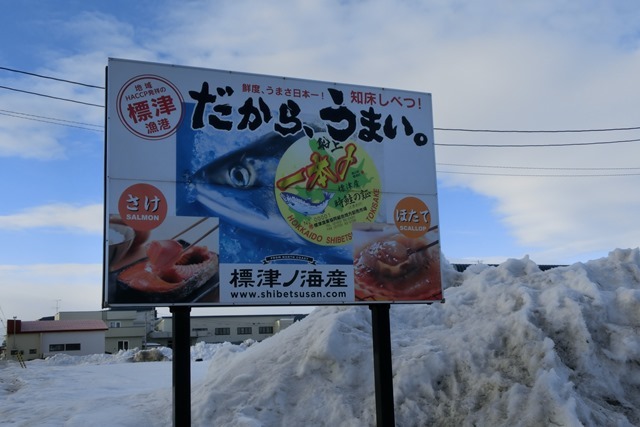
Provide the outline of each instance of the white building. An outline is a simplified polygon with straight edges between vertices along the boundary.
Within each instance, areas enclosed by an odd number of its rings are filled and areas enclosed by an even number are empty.
[[[26,360],[48,357],[57,354],[82,355],[105,353],[105,334],[108,328],[102,320],[71,320],[49,321],[22,321],[17,319],[7,321],[7,352],[10,358],[16,358],[19,354]]]
[[[102,352],[112,353],[116,353],[120,350],[125,350],[137,348],[142,349],[146,348],[147,344],[147,337],[149,333],[154,330],[154,327],[157,322],[155,309],[125,310],[115,310],[90,311],[60,312],[55,317],[56,320],[72,320],[89,319],[102,320],[107,325],[108,329],[105,336],[105,350]]]
[[[155,309],[60,312],[51,320],[30,321],[8,320],[6,340],[6,355],[15,357],[19,353],[27,360],[46,357],[60,353],[75,355],[110,353],[137,348],[142,349],[154,346],[163,346],[172,347],[173,343],[172,317],[157,318]],[[239,343],[250,339],[260,341],[271,336],[306,316],[302,314],[286,314],[282,315],[238,315],[216,316],[190,316],[190,345],[203,341],[207,343],[220,343],[224,342]]]
[[[233,343],[240,343],[249,339],[260,341],[271,336],[306,316],[290,314],[288,315],[238,315],[216,316],[190,316],[190,341],[193,346],[196,342],[216,343],[228,342]],[[172,317],[163,317],[157,325],[155,331],[150,333],[149,340],[164,346],[172,346],[173,335],[172,326]]]

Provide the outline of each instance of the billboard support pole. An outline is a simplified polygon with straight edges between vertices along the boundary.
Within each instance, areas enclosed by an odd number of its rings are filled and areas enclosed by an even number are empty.
[[[191,425],[191,398],[190,341],[190,313],[191,307],[185,306],[173,306],[169,308],[172,314],[173,336],[172,381],[173,381],[173,424],[175,427]]]
[[[376,413],[377,423],[377,427],[391,427],[395,426],[393,386],[391,341],[390,332],[390,320],[389,316],[390,304],[368,304],[372,314],[372,330],[375,380]]]

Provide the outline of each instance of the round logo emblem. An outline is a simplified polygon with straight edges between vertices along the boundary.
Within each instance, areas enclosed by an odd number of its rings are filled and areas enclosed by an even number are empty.
[[[163,193],[157,187],[144,183],[139,183],[131,186],[124,190],[119,199],[118,205],[118,209],[120,216],[125,223],[135,230],[142,231],[148,231],[154,229],[164,222],[167,214],[167,201]]]
[[[364,149],[353,141],[338,143],[325,134],[317,134],[311,138],[304,137],[294,143],[285,153],[280,161],[276,172],[275,195],[280,212],[291,227],[304,239],[324,246],[336,246],[350,243],[352,239],[352,223],[357,222],[374,222],[380,206],[381,188],[379,176],[374,162]]]
[[[117,99],[117,110],[119,118],[126,128],[137,136],[147,139],[156,140],[165,138],[175,133],[182,119],[183,111],[181,95],[175,86],[167,80],[153,75],[142,75],[129,80],[119,91]]]
[[[415,197],[405,197],[397,203],[394,212],[394,221],[400,232],[404,235],[411,238],[416,238],[421,237],[429,231],[431,222],[431,214],[427,205],[421,200]]]

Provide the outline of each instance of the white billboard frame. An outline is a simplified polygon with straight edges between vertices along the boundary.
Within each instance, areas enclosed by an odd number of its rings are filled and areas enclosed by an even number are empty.
[[[426,93],[109,58],[107,70],[107,96],[105,160],[105,217],[103,307],[152,306],[200,306],[321,305],[388,303],[425,303],[442,300],[439,225],[431,95]]]

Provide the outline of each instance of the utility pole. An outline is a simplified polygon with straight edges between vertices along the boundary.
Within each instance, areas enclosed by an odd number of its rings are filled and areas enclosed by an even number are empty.
[[[13,329],[14,335],[13,346],[13,350],[16,350],[16,354],[17,352],[16,336],[17,322],[17,316],[13,316]]]
[[[1,317],[0,318],[0,324],[5,331],[5,334],[1,335],[4,337],[8,331],[7,326]],[[5,340],[4,344],[7,345],[9,344]]]
[[[5,323],[5,320],[3,319],[7,319],[3,310],[2,309],[1,305],[0,307],[0,324],[2,324],[2,328],[4,329],[5,333],[4,335],[3,333],[3,337],[6,336],[6,340],[5,345],[8,346],[8,339],[9,341],[8,332],[8,327]]]

